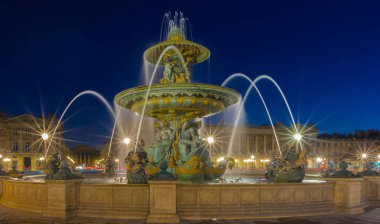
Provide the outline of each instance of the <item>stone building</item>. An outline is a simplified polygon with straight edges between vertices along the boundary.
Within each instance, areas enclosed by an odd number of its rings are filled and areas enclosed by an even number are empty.
[[[212,150],[211,152],[214,162],[219,158],[229,156],[235,158],[236,166],[242,169],[258,169],[265,168],[265,164],[269,162],[273,156],[279,154],[273,131],[271,126],[260,126],[242,125],[238,126],[235,132],[235,136],[232,141],[230,153],[228,150],[233,127],[224,125],[220,126],[209,126],[203,128],[202,135],[205,139],[209,135],[215,138],[214,146],[210,146]],[[369,160],[376,161],[380,161],[380,138],[376,138],[368,139],[363,136],[360,138],[327,135],[318,135],[319,130],[315,128],[299,128],[300,129],[307,130],[304,134],[302,147],[308,151],[307,158],[307,167],[311,169],[326,168],[329,160],[337,165],[343,160],[350,162],[353,167],[363,167],[363,163]],[[281,150],[286,149],[289,142],[294,141],[289,133],[290,128],[282,125],[275,125],[275,129],[277,134]],[[366,158],[362,158],[362,154],[366,154]]]
[[[46,150],[49,144],[53,130],[57,124],[55,117],[48,117],[44,118],[40,117],[36,117],[29,114],[25,114],[17,116],[7,116],[6,114],[0,113],[0,152],[1,162],[5,170],[10,170],[14,165],[17,170],[26,171],[35,171],[41,169],[41,164],[44,159],[45,150]],[[60,126],[57,130],[49,149],[49,155],[55,152],[61,151],[59,152],[67,153],[67,149],[63,141],[63,126]],[[45,132],[44,139],[42,136]]]
[[[97,149],[86,145],[79,145],[70,149],[70,156],[68,159],[76,165],[81,165],[85,164],[87,166],[94,166],[96,161],[99,160],[100,156],[100,150]]]
[[[335,137],[335,138],[319,136],[316,145],[315,158],[320,158],[323,160],[321,162],[315,161],[315,166],[320,167],[318,166],[326,167],[325,161],[330,161],[336,164],[338,164],[343,160],[350,162],[352,166],[358,167],[362,167],[364,162],[368,160],[377,161],[375,160],[380,160],[380,139],[364,139]]]
[[[289,148],[289,143],[294,144],[295,141],[292,134],[290,134],[290,128],[278,123],[275,127],[278,143],[277,142],[272,127],[265,125],[261,126],[241,125],[236,128],[232,144],[230,142],[233,130],[233,126],[226,125],[210,126],[206,126],[201,131],[203,138],[207,139],[209,135],[215,138],[215,142],[209,145],[213,161],[217,161],[218,158],[225,157],[233,157],[235,160],[235,167],[242,169],[262,169],[275,156],[280,155],[278,144],[282,150]],[[311,127],[308,131],[306,140],[310,142],[315,142],[317,137],[317,130]],[[304,144],[303,148],[312,153],[315,149],[315,144]]]

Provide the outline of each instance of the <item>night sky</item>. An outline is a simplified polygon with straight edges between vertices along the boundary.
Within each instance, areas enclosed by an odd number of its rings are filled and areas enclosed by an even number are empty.
[[[302,123],[314,123],[323,132],[351,132],[357,129],[378,129],[380,125],[380,1],[314,1],[310,0],[290,1],[135,1],[35,1],[0,0],[0,111],[13,115],[32,113],[40,117],[42,113],[60,115],[68,102],[80,91],[91,89],[100,92],[112,103],[115,94],[125,89],[141,84],[144,50],[159,41],[162,16],[169,11],[182,11],[190,20],[194,41],[208,47],[211,51],[210,68],[207,63],[195,70],[194,81],[220,84],[230,75],[237,72],[244,73],[253,78],[261,74],[268,74],[277,81],[285,93],[297,119]],[[88,96],[79,100],[70,110],[65,127],[70,131],[67,135],[70,139],[93,144],[101,144],[112,128],[112,119],[102,105],[92,97]],[[264,81],[258,85],[267,101],[274,120],[288,123],[289,117],[279,95],[271,84]],[[247,123],[260,125],[269,122],[258,96],[252,94],[246,107]],[[236,80],[229,86],[243,93],[248,85],[244,80]]]

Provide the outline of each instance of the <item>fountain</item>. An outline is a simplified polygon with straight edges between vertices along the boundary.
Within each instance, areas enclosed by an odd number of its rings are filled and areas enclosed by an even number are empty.
[[[210,57],[210,52],[206,47],[186,39],[183,22],[186,20],[181,16],[169,21],[169,31],[166,40],[147,49],[144,54],[145,60],[157,66],[164,67],[163,75],[158,84],[153,84],[132,88],[121,92],[115,96],[115,103],[141,116],[156,118],[156,138],[154,143],[145,149],[148,160],[145,164],[140,161],[144,161],[142,150],[143,146],[140,142],[134,151],[126,158],[128,183],[143,183],[147,181],[140,177],[145,173],[146,178],[160,179],[177,179],[181,181],[197,182],[210,181],[220,177],[225,172],[227,165],[233,163],[232,158],[227,158],[215,166],[211,161],[210,154],[206,141],[200,137],[199,132],[202,123],[197,120],[220,112],[239,101],[242,95],[231,89],[215,85],[191,82],[191,71],[192,65],[203,62]]]
[[[132,140],[128,137],[123,140],[125,144],[135,143],[134,150],[129,151],[125,159],[128,183],[133,185],[125,185],[125,178],[117,176],[116,152],[111,150],[114,135],[117,130],[120,108],[116,112],[101,95],[93,91],[83,91],[72,99],[63,112],[48,144],[45,154],[46,159],[51,142],[65,114],[73,103],[82,95],[92,95],[101,100],[115,118],[105,164],[105,172],[108,176],[101,175],[102,178],[84,178],[72,173],[65,160],[57,154],[45,160],[47,174],[45,180],[27,177],[16,179],[11,177],[23,174],[2,171],[0,163],[0,175],[12,175],[0,181],[0,199],[2,206],[36,212],[54,218],[71,218],[75,216],[91,218],[117,218],[131,220],[145,220],[149,223],[177,223],[181,220],[252,219],[307,216],[313,215],[317,216],[335,213],[340,214],[361,214],[367,205],[367,199],[376,204],[380,202],[378,191],[380,184],[379,176],[366,176],[379,174],[372,170],[373,164],[369,164],[363,174],[364,178],[350,178],[359,177],[347,170],[347,163],[340,163],[341,171],[334,172],[332,166],[327,177],[339,177],[322,180],[302,181],[305,175],[306,149],[302,148],[302,130],[298,130],[288,103],[277,83],[270,76],[262,75],[253,80],[242,74],[232,74],[221,86],[199,83],[192,83],[192,66],[205,60],[210,57],[210,52],[206,47],[186,39],[186,19],[176,13],[172,21],[167,13],[163,19],[169,23],[163,28],[168,30],[167,35],[161,35],[165,40],[147,49],[144,54],[145,61],[155,65],[149,84],[125,90],[115,96],[115,103],[137,114],[140,119],[136,137]],[[245,102],[252,88],[256,90],[264,106],[276,138],[278,153],[273,155],[266,174],[268,181],[258,179],[246,181],[239,177],[228,178],[222,175],[234,166],[235,160],[227,155],[213,163],[210,157],[210,145],[216,136],[200,136],[199,131],[202,125],[200,119],[216,114],[239,102]],[[269,111],[262,95],[256,85],[259,80],[268,80],[273,83],[282,96],[292,120],[291,144],[281,150]],[[154,143],[147,146],[140,135],[143,117],[154,118],[156,134]],[[243,99],[239,93],[223,86],[235,77],[246,78],[251,84]],[[158,68],[164,68],[160,83],[153,84]],[[243,104],[238,112],[230,141],[232,141]],[[218,179],[222,182],[211,184],[201,182],[210,182]],[[229,144],[229,151],[233,150],[233,144]]]

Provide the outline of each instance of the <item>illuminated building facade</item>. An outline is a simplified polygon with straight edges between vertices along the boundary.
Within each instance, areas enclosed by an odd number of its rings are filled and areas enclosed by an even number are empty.
[[[53,130],[56,127],[57,121],[54,117],[39,118],[29,114],[20,115],[18,116],[7,116],[6,114],[0,113],[0,152],[1,162],[4,170],[10,170],[15,166],[17,170],[24,171],[34,171],[39,170],[44,159],[45,150],[46,150],[50,142]],[[67,150],[63,141],[63,128],[61,125],[57,130],[57,131],[50,146],[49,155],[55,152],[62,151],[64,154]]]

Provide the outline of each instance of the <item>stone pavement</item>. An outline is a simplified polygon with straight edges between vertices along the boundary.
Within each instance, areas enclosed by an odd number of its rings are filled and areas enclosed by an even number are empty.
[[[373,208],[367,210],[365,214],[351,216],[347,215],[337,215],[323,216],[286,218],[276,219],[254,220],[215,220],[193,221],[182,221],[183,224],[225,224],[229,223],[234,224],[274,224],[278,223],[285,224],[380,224],[380,208]],[[57,219],[44,217],[39,214],[12,209],[0,206],[0,224],[88,224],[92,223],[97,224],[142,224],[146,222],[142,221],[130,221],[109,219],[89,218],[82,218],[78,217],[67,220]]]

